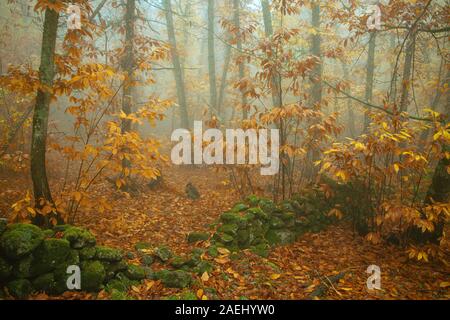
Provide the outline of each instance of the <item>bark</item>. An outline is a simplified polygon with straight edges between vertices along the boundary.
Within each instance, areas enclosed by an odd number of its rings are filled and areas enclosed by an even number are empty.
[[[373,30],[370,34],[367,62],[366,69],[365,97],[365,101],[371,103],[373,98],[374,75],[375,65],[375,60],[376,38],[377,33]],[[366,111],[364,119],[364,132],[368,132],[367,131],[370,121],[368,113]]]
[[[402,87],[400,105],[400,112],[407,112],[408,110],[409,94],[411,83],[412,63],[413,65],[414,54],[415,48],[416,32],[413,31],[410,36],[406,49],[405,54],[404,68],[403,70]]]
[[[242,51],[242,41],[240,33],[241,32],[240,19],[240,0],[233,0],[234,16],[234,24],[238,32],[236,36],[236,45],[239,52],[239,55]],[[243,109],[243,119],[247,119],[248,117],[247,103],[247,99],[244,92],[241,95],[241,102]],[[243,62],[241,62],[238,67],[239,69],[239,80],[240,80],[244,79],[245,75],[245,66]]]
[[[210,108],[211,114],[215,114],[217,111],[217,98],[216,75],[215,52],[214,36],[215,22],[214,16],[215,6],[215,0],[208,0],[208,66],[209,76],[210,98]]]
[[[221,110],[222,107],[225,94],[227,76],[228,76],[229,65],[231,60],[231,46],[227,45],[225,51],[225,59],[222,72],[222,76],[218,99],[217,104],[217,111],[219,116],[220,116],[222,111]]]
[[[272,18],[269,4],[268,0],[261,0],[265,33],[265,36],[270,39],[272,37],[273,33]],[[281,79],[279,74],[274,74],[271,79],[271,84],[272,102],[275,107],[281,107]]]
[[[311,54],[319,59],[312,72],[313,84],[311,90],[311,101],[314,108],[320,105],[322,98],[322,84],[321,80],[323,71],[321,59],[322,59],[321,50],[321,37],[319,33],[321,24],[321,10],[319,1],[314,1],[312,4],[312,27],[317,32],[312,36],[311,45]]]
[[[184,74],[182,70],[180,59],[178,54],[172,12],[171,0],[163,0],[163,4],[164,6],[166,19],[168,36],[171,47],[170,48],[173,66],[173,70],[176,84],[178,103],[180,108],[180,116],[181,126],[184,128],[189,129],[189,119],[187,111],[187,103],[185,87]]]
[[[354,138],[356,133],[355,126],[355,121],[353,109],[352,100],[353,99],[347,98],[347,105],[348,119],[347,126],[345,126],[349,129],[350,137]],[[342,64],[342,65],[344,73],[344,77],[346,81],[350,81],[347,64],[343,63]],[[346,89],[347,94],[351,95],[351,93],[350,89]]]
[[[34,108],[32,134],[31,149],[31,174],[33,185],[33,190],[37,208],[42,208],[45,203],[54,204],[48,182],[46,170],[46,145],[48,125],[49,109],[51,97],[51,89],[53,85],[54,76],[55,72],[54,67],[54,60],[58,23],[59,13],[53,10],[47,8],[45,12],[40,64],[39,73],[40,85],[45,86],[45,90],[41,88],[38,89]],[[40,225],[44,225],[48,223],[48,218],[38,214],[34,218],[33,223]]]

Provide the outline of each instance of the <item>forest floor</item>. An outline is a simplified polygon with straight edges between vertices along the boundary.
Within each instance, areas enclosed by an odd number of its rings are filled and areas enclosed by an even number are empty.
[[[306,234],[296,242],[290,245],[273,248],[267,258],[260,257],[246,250],[242,251],[238,259],[217,259],[212,261],[216,269],[205,279],[199,279],[200,284],[190,288],[192,292],[210,299],[308,299],[310,294],[325,283],[327,289],[320,299],[450,299],[450,287],[444,288],[439,285],[450,279],[450,269],[439,262],[424,263],[409,260],[404,249],[384,244],[374,245],[353,234],[349,225],[341,223],[316,234]],[[110,183],[98,184],[92,192],[100,194],[108,194],[112,210],[102,213],[85,212],[79,215],[76,224],[91,230],[100,244],[122,248],[127,251],[134,251],[135,242],[143,241],[158,245],[166,244],[177,254],[189,253],[195,246],[204,246],[208,243],[189,244],[185,237],[191,231],[210,231],[208,225],[214,222],[222,212],[231,208],[239,199],[230,186],[223,183],[225,176],[211,168],[169,168],[164,174],[164,184],[156,190],[149,190],[133,197],[128,197],[113,191]],[[23,186],[30,181],[22,175],[9,176],[0,174],[0,215],[6,216],[12,203],[23,197]],[[130,295],[137,299],[158,299],[181,293],[182,289],[166,289],[158,281],[146,280],[143,285],[132,287]],[[381,267],[381,290],[368,291],[366,282],[369,275],[365,271],[372,263]],[[69,292],[52,299],[106,299],[108,294],[101,292],[97,297],[91,294]],[[184,187],[189,180],[200,190],[201,198],[195,201],[185,197]],[[345,272],[345,277],[330,286],[327,278]],[[45,294],[36,294],[31,299],[49,299]],[[206,292],[216,292],[210,295]]]

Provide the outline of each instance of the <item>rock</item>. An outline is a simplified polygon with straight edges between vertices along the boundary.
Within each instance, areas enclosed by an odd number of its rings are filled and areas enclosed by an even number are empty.
[[[220,220],[225,224],[239,224],[243,220],[241,216],[239,214],[232,212],[225,212],[220,216]]]
[[[189,243],[192,243],[200,241],[204,241],[208,240],[210,236],[208,233],[198,232],[192,232],[188,234],[187,239]]]
[[[278,244],[287,244],[291,243],[295,241],[295,233],[289,230],[279,229],[270,229],[266,234],[265,238],[266,238],[270,245]]]
[[[269,219],[269,215],[260,208],[259,207],[255,207],[253,208],[249,208],[247,211],[247,213],[252,214],[258,219],[263,220],[265,221]]]
[[[239,229],[237,233],[237,239],[238,243],[240,246],[245,248],[249,243],[250,236],[248,235],[250,234],[249,229]]]
[[[92,233],[85,229],[80,228],[76,227],[68,227],[64,232],[64,239],[68,240],[73,248],[77,249],[81,249],[85,247],[90,247],[95,246],[96,242],[96,240]]]
[[[276,208],[276,207],[275,203],[271,200],[263,198],[261,200],[260,198],[259,204],[258,204],[261,209],[265,212],[269,214],[271,214]]]
[[[246,199],[247,202],[252,206],[257,206],[259,202],[260,199],[255,195],[249,195]]]
[[[33,255],[29,255],[13,263],[13,276],[16,278],[30,278],[32,275],[32,271]]]
[[[35,251],[33,255],[35,258],[32,265],[32,271],[33,275],[38,275],[46,273],[52,271],[56,266],[61,264],[65,262],[71,250],[69,241],[62,239],[57,239],[53,238],[51,239],[45,239],[39,247]]]
[[[167,262],[168,260],[172,258],[173,254],[169,248],[165,246],[160,246],[155,250],[154,255],[158,258],[163,262]]]
[[[270,220],[270,227],[276,229],[284,228],[285,224],[280,218],[276,217],[272,217]]]
[[[238,225],[234,224],[223,224],[216,230],[219,232],[227,233],[228,234],[234,236],[237,234],[238,229]]]
[[[141,261],[143,265],[148,266],[153,264],[154,262],[154,260],[152,256],[150,255],[144,255],[141,257]]]
[[[114,290],[116,290],[120,292],[127,292],[129,288],[129,286],[127,282],[117,279],[111,279],[107,284],[105,288],[106,288],[106,291],[110,293]]]
[[[169,270],[162,270],[155,273],[155,277],[163,283],[163,285],[169,288],[185,288],[191,285],[193,281],[192,277],[189,273],[182,270],[171,271]]]
[[[232,243],[234,240],[233,236],[230,235],[225,233],[221,234],[216,233],[215,236],[216,239],[217,237],[217,240],[227,245],[228,244]]]
[[[126,258],[130,260],[132,260],[136,258],[135,254],[132,252],[130,251],[126,253]]]
[[[269,254],[269,249],[270,249],[269,245],[265,243],[262,243],[251,247],[250,249],[253,253],[265,258],[267,258]]]
[[[11,276],[13,267],[7,261],[0,257],[0,281],[5,280]]]
[[[81,260],[89,260],[94,258],[96,254],[96,247],[86,247],[79,250],[79,256]]]
[[[6,257],[15,260],[19,259],[29,254],[40,245],[44,238],[44,236],[40,228],[34,225],[28,224],[14,224],[9,226],[5,232],[2,235],[0,239],[0,248]]]
[[[96,259],[103,261],[113,262],[117,262],[122,260],[123,256],[123,254],[121,250],[102,246],[97,246],[96,251]]]
[[[48,273],[41,275],[36,278],[33,280],[32,285],[35,290],[40,292],[44,292],[52,294],[57,292],[57,284],[53,273]]]
[[[95,292],[100,290],[106,276],[105,268],[100,261],[86,261],[81,264],[81,289],[84,291],[93,291]]]
[[[30,281],[26,279],[18,279],[10,282],[6,285],[7,291],[8,289],[9,294],[16,298],[21,299],[25,299],[32,291],[32,286]]]
[[[210,273],[213,269],[213,267],[211,263],[207,261],[202,260],[193,268],[193,272],[197,274],[197,275],[201,275],[205,272],[206,272]]]
[[[196,187],[190,182],[186,185],[185,190],[186,194],[189,199],[196,200],[200,198],[200,195]]]
[[[173,258],[172,258],[170,262],[170,265],[176,269],[178,269],[180,268],[188,262],[188,261],[189,260],[184,257],[177,256]]]
[[[149,267],[143,267],[143,269],[145,273],[145,279],[154,280],[155,280],[155,278],[153,270]]]
[[[129,279],[134,280],[142,280],[146,278],[145,269],[144,271],[143,267],[136,265],[128,265],[128,268],[125,274]]]
[[[109,262],[111,263],[105,262],[104,264],[106,275],[106,279],[110,279],[114,278],[116,274],[122,271],[126,271],[128,268],[128,266],[126,262],[122,260],[121,261],[115,262]]]
[[[138,251],[142,250],[151,249],[152,247],[152,245],[150,243],[146,242],[139,242],[135,244],[135,249]]]
[[[0,236],[2,235],[5,230],[6,232],[8,221],[8,220],[4,218],[0,218]]]
[[[219,252],[216,245],[211,245],[208,249],[207,251],[209,256],[213,257],[214,258],[218,256],[219,254]]]
[[[231,210],[231,212],[241,212],[247,210],[249,208],[248,205],[247,205],[243,203],[237,203]]]

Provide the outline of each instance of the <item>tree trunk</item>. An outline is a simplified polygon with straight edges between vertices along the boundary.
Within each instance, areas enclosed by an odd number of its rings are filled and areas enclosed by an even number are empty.
[[[265,35],[267,38],[271,38],[273,34],[272,18],[269,4],[268,0],[261,0],[262,9],[263,13],[263,18],[265,31]],[[271,86],[272,100],[274,107],[280,107],[282,103],[281,102],[281,77],[277,74],[273,74],[271,81]]]
[[[322,85],[321,81],[322,75],[322,68],[321,41],[320,31],[321,19],[321,12],[319,0],[312,3],[312,27],[315,31],[312,37],[311,48],[311,54],[319,59],[312,72],[313,83],[311,91],[311,97],[312,107],[319,107],[322,99]]]
[[[166,19],[168,36],[171,47],[170,48],[173,66],[173,70],[176,84],[177,94],[178,101],[180,109],[180,116],[181,126],[184,128],[189,129],[189,119],[187,111],[187,103],[185,89],[184,74],[182,71],[180,59],[178,54],[175,34],[174,27],[172,11],[171,0],[163,0],[163,4],[164,6]]]
[[[223,67],[221,83],[219,90],[219,94],[217,104],[217,110],[219,117],[221,114],[221,108],[223,104],[223,101],[225,93],[227,76],[228,76],[228,71],[231,58],[231,46],[229,45],[228,44],[225,50],[225,59]]]
[[[355,126],[355,121],[353,109],[352,100],[353,99],[347,98],[347,107],[348,117],[347,126],[349,129],[350,137],[353,138],[355,137],[355,131],[356,133]],[[347,66],[343,61],[342,65],[344,73],[344,77],[346,81],[350,81],[350,79]],[[350,89],[346,90],[349,95],[351,95],[351,93]]]
[[[370,34],[368,53],[367,63],[366,68],[366,72],[365,95],[365,101],[371,103],[373,98],[374,71],[375,67],[375,60],[376,38],[377,33],[373,30]],[[366,133],[370,122],[369,114],[368,116],[367,110],[364,117],[364,127],[363,131]]]
[[[238,54],[242,53],[241,27],[240,24],[240,0],[233,0],[234,16],[234,24],[237,30],[236,41],[236,45],[239,52]],[[243,119],[248,119],[247,100],[245,93],[241,93],[241,102],[243,110],[242,109],[243,115],[242,113]],[[239,80],[242,80],[245,76],[245,67],[244,62],[240,62],[238,67],[239,69]]]
[[[402,87],[400,104],[400,108],[399,108],[401,112],[408,112],[408,104],[409,92],[411,84],[411,77],[412,67],[415,49],[416,32],[412,31],[406,48],[404,65],[402,83]]]
[[[217,99],[216,76],[215,53],[214,40],[214,36],[215,18],[214,20],[215,0],[208,0],[208,64],[209,76],[210,98],[210,108],[211,114],[215,114],[217,111]]]
[[[54,73],[54,61],[59,13],[51,9],[47,8],[45,13],[39,73],[40,84],[48,90],[38,89],[34,108],[32,134],[31,151],[31,174],[33,185],[33,190],[37,209],[42,207],[47,203],[54,205],[48,182],[46,170],[46,144],[48,125],[49,109],[52,92],[50,91],[53,85]],[[38,213],[34,218],[33,223],[40,225],[48,224],[48,216],[44,217]]]

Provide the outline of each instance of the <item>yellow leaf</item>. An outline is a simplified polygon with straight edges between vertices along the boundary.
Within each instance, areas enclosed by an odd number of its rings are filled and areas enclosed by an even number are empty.
[[[207,272],[206,271],[202,274],[201,279],[204,283],[205,282],[209,280],[209,276]]]
[[[201,299],[203,296],[203,289],[198,289],[196,294],[199,299]]]
[[[450,286],[450,282],[441,282],[440,285],[441,288],[446,288]]]
[[[205,295],[203,295],[201,299],[204,300],[208,300],[207,296]]]
[[[227,249],[222,247],[218,247],[220,248],[217,248],[217,250],[220,254],[225,255],[229,255],[230,253],[231,252]]]
[[[281,274],[273,274],[269,277],[273,280],[275,280],[281,277]]]

